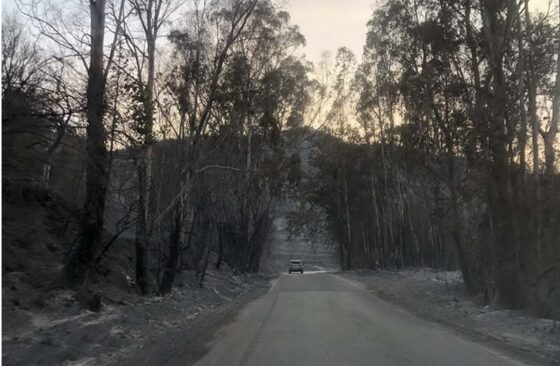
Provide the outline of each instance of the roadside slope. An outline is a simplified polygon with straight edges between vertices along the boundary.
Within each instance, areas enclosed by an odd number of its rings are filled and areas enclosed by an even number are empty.
[[[446,326],[477,341],[485,343],[517,355],[531,363],[543,365],[560,365],[560,325],[553,320],[535,318],[522,311],[511,311],[492,306],[477,305],[476,300],[466,294],[459,272],[439,272],[428,269],[420,268],[396,272],[360,270],[362,271],[341,272],[342,277],[362,284],[367,290],[392,303],[403,307],[417,316]]]

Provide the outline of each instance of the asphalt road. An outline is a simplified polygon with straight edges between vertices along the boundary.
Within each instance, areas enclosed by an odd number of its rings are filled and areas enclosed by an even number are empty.
[[[382,366],[405,365],[499,366],[523,364],[482,345],[473,342],[435,324],[422,320],[407,312],[376,297],[359,285],[333,273],[305,273],[279,276],[267,294],[247,305],[232,322],[219,330],[212,341],[207,345],[209,351],[195,364],[200,366],[215,365],[284,365],[337,365],[378,365]]]

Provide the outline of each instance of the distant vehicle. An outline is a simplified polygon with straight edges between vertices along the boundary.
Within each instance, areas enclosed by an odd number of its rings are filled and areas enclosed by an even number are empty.
[[[292,272],[300,272],[302,275],[304,270],[302,260],[291,260],[289,266],[289,271],[290,275]]]

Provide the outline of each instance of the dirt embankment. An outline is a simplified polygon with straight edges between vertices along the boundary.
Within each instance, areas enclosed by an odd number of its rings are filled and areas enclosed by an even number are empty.
[[[77,311],[75,315],[61,316],[46,312],[32,314],[33,326],[18,334],[13,330],[8,334],[3,334],[3,365],[131,365],[146,364],[161,365],[175,353],[189,347],[191,342],[200,353],[202,345],[197,343],[199,337],[204,338],[211,330],[213,324],[218,322],[237,306],[244,301],[249,293],[259,293],[267,288],[267,281],[259,277],[239,277],[223,278],[223,273],[209,272],[205,288],[196,290],[194,281],[188,283],[193,276],[186,273],[181,274],[181,286],[165,297],[141,298],[119,304],[105,304],[101,312]],[[67,293],[66,301],[72,302],[72,294]]]
[[[496,307],[477,304],[476,300],[467,295],[459,272],[436,272],[429,269],[416,269],[396,272],[380,271],[360,271],[344,272],[343,276],[362,283],[372,292],[384,299],[402,306],[411,312],[423,318],[443,324],[478,341],[506,350],[533,364],[546,365],[560,365],[560,323],[547,319],[534,318],[524,312],[507,310]]]
[[[74,291],[59,287],[59,275],[64,257],[71,247],[77,232],[78,210],[68,205],[65,201],[38,187],[15,187],[8,184],[3,186],[2,269],[3,301],[2,358],[3,365],[112,365],[163,364],[170,355],[211,332],[212,326],[247,299],[249,294],[264,291],[269,283],[264,277],[254,275],[248,276],[236,274],[225,263],[217,271],[211,264],[202,289],[197,287],[194,274],[190,271],[180,271],[173,292],[165,297],[140,297],[130,285],[130,278],[134,277],[133,258],[133,243],[126,240],[116,240],[91,277],[87,291]],[[101,298],[101,306],[98,312],[90,311],[84,301],[92,292]]]

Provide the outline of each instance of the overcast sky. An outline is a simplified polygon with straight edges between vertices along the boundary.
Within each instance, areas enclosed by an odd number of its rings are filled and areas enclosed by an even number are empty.
[[[365,43],[367,21],[371,18],[376,0],[287,0],[286,9],[290,12],[292,23],[299,25],[302,33],[308,42],[305,51],[310,61],[317,61],[323,51],[328,50],[334,54],[337,48],[343,46],[350,48],[355,54],[358,59],[361,57],[362,49]]]
[[[292,23],[299,25],[302,33],[308,41],[304,51],[310,61],[318,61],[322,52],[326,50],[330,51],[334,54],[338,47],[345,46],[351,49],[355,54],[358,61],[361,59],[362,49],[365,43],[367,22],[371,17],[376,5],[381,4],[381,0],[286,0],[286,9],[290,12]],[[545,12],[548,7],[549,0],[530,0],[530,8],[537,8]],[[557,0],[553,4],[557,8]]]
[[[376,6],[382,3],[382,0],[279,0],[279,4],[284,4],[291,15],[292,24],[298,24],[307,42],[304,52],[310,61],[318,61],[322,52],[328,50],[334,54],[339,47],[344,46],[350,48],[355,54],[359,62],[366,37],[367,22],[371,17]],[[530,7],[546,11],[550,0],[530,0]],[[14,9],[14,0],[2,0],[3,8]],[[557,0],[554,0],[554,6],[557,6]],[[79,1],[77,0],[64,0],[68,1]]]

